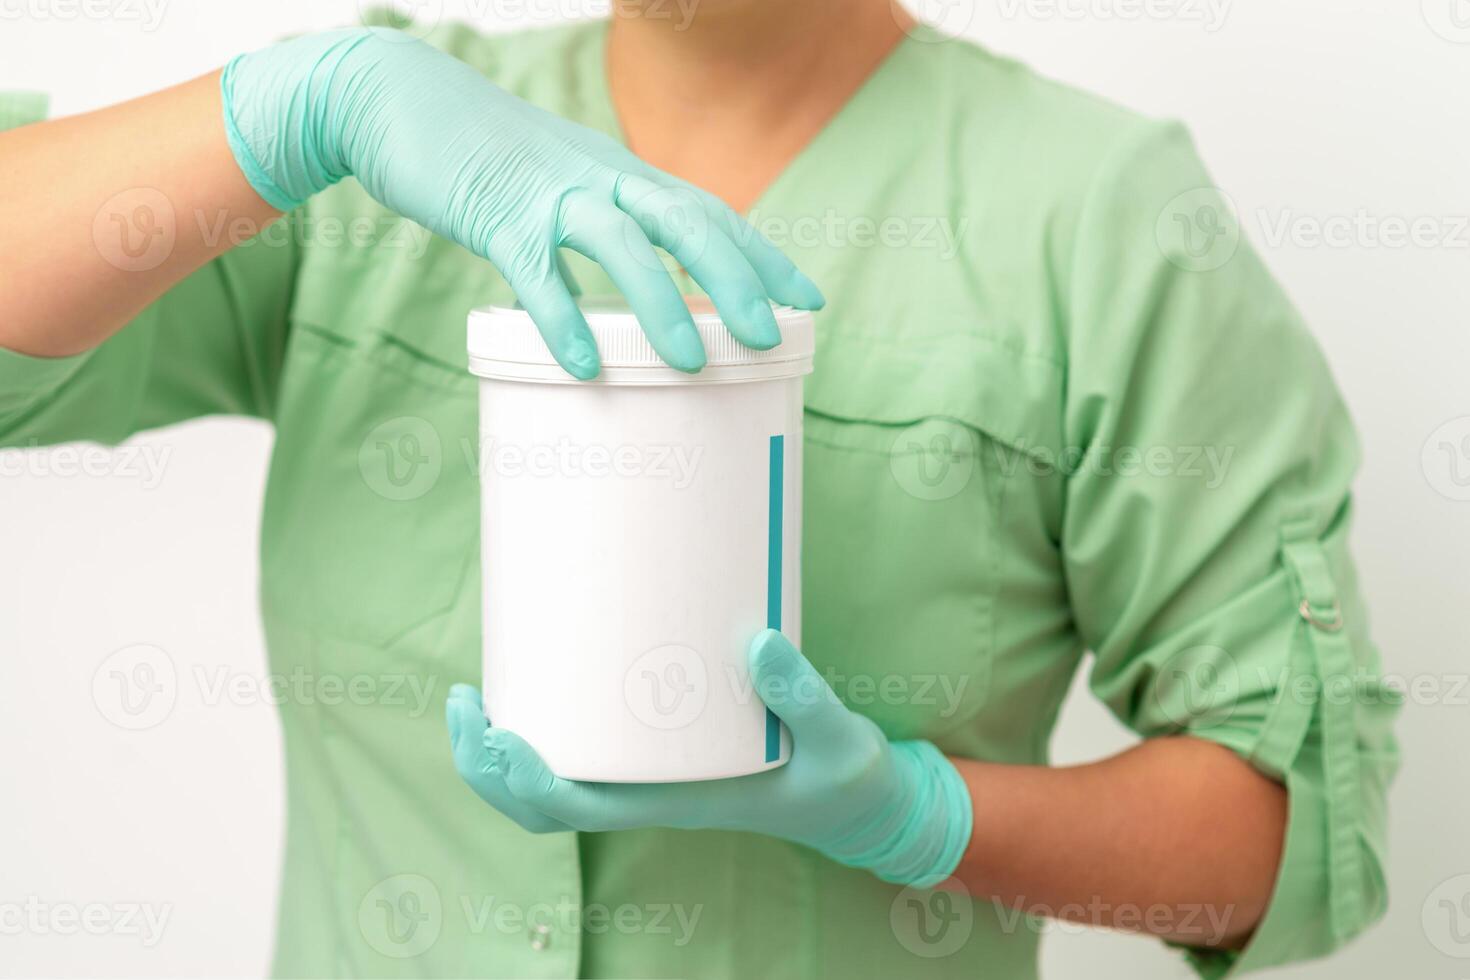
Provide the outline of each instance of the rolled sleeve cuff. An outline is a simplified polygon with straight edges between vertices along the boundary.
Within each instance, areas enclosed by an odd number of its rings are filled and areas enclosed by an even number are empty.
[[[1326,955],[1337,945],[1326,925],[1326,911],[1329,906],[1326,837],[1328,803],[1320,787],[1303,775],[1294,773],[1287,775],[1288,819],[1282,857],[1267,910],[1244,950],[1222,951],[1194,948],[1184,949],[1189,963],[1204,980],[1215,980],[1251,971]]]
[[[1304,523],[1284,528],[1282,556],[1298,611],[1291,628],[1285,676],[1263,717],[1254,724],[1225,724],[1191,730],[1191,734],[1230,748],[1261,772],[1284,783],[1288,794],[1288,819],[1280,867],[1267,909],[1245,949],[1234,953],[1188,949],[1190,962],[1207,980],[1326,955],[1353,938],[1383,915],[1387,901],[1382,852],[1386,837],[1385,798],[1398,758],[1388,727],[1400,701],[1384,686],[1362,627],[1345,619],[1338,580],[1343,564],[1331,558],[1342,545],[1340,534],[1329,542]]]

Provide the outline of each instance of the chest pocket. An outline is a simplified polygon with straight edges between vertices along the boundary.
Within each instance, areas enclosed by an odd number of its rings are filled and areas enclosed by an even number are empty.
[[[503,286],[491,268],[441,240],[416,239],[413,232],[383,233],[383,240],[365,247],[308,249],[299,274],[263,525],[262,596],[265,613],[309,630],[415,660],[443,657],[444,614],[459,606],[474,606],[465,616],[476,618],[479,604],[461,601],[476,592],[479,527],[476,463],[477,391],[463,352],[465,312],[476,304],[496,301]]]
[[[1060,367],[1049,361],[1021,355],[982,338],[953,334],[932,343],[899,345],[866,337],[855,343],[833,338],[818,352],[817,373],[808,379],[805,421],[803,558],[803,649],[850,707],[872,717],[892,738],[924,737],[962,749],[965,725],[984,709],[989,691],[995,631],[995,599],[1005,566],[1007,493],[1028,454],[1054,453],[1061,440],[1062,381]]]

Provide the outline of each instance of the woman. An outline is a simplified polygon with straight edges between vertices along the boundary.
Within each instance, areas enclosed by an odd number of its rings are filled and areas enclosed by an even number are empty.
[[[661,2],[621,7],[612,23],[486,38],[462,29],[312,35],[238,58],[224,72],[81,118],[24,126],[0,136],[8,185],[27,189],[0,214],[0,437],[9,443],[126,438],[132,432],[216,411],[270,418],[277,427],[262,531],[262,606],[273,667],[317,676],[404,675],[442,692],[479,676],[477,512],[473,467],[456,465],[460,446],[473,446],[476,389],[464,368],[463,315],[469,307],[518,299],[532,314],[562,366],[579,379],[599,370],[571,282],[592,293],[621,290],[673,366],[697,371],[704,361],[679,294],[707,290],[739,340],[758,348],[778,343],[767,300],[816,309],[828,296],[807,389],[803,647],[760,636],[750,652],[758,687],[795,739],[788,767],[736,781],[641,788],[556,780],[515,734],[486,726],[477,692],[463,683],[448,693],[453,766],[475,792],[456,786],[438,721],[395,704],[282,704],[290,803],[276,973],[573,976],[1034,976],[1038,926],[1012,909],[1145,932],[1184,947],[1205,976],[1325,954],[1382,914],[1385,788],[1396,765],[1391,721],[1346,549],[1351,424],[1316,348],[1276,285],[1221,215],[1229,215],[1179,127],[1150,122],[910,23],[887,0],[710,0],[686,17]],[[1136,747],[1091,766],[1047,767],[1047,740],[1073,673],[1093,653],[1092,690],[1144,739]],[[382,466],[428,459],[410,437],[431,433],[443,465],[426,487],[394,493]],[[810,279],[733,216],[741,212],[800,263]]]

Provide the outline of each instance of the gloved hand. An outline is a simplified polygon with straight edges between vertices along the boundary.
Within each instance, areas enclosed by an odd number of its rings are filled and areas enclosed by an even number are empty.
[[[769,301],[812,310],[824,304],[820,291],[774,247],[719,200],[644,163],[606,135],[568,122],[512,96],[457,59],[398,32],[383,28],[359,28],[305,36],[235,58],[224,70],[221,83],[225,128],[232,152],[251,185],[272,206],[286,211],[346,176],[355,176],[378,202],[494,263],[533,319],[560,365],[580,379],[595,377],[601,364],[590,331],[558,269],[557,248],[570,247],[602,265],[624,295],[658,354],[676,369],[698,371],[706,358],[689,311],[652,247],[668,250],[710,296],[732,334],[747,346],[767,350],[781,341]]]
[[[662,784],[612,784],[569,781],[555,776],[526,742],[511,732],[488,726],[475,688],[456,684],[447,701],[447,718],[456,769],[481,798],[531,832],[602,831],[650,826],[751,831],[805,844],[846,865],[868,869],[887,881],[930,888],[952,874],[970,840],[972,816],[969,790],[954,766],[930,741],[889,741],[872,721],[847,709],[805,657],[780,633],[767,629],[753,641],[748,655],[755,689],[792,732],[793,755],[785,767],[726,780]]]

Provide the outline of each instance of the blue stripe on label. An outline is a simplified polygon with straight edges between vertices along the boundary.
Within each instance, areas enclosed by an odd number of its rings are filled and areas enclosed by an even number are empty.
[[[781,630],[782,596],[784,478],[784,435],[772,435],[769,444],[769,481],[767,599],[767,628]],[[765,718],[765,762],[774,762],[780,757],[780,722],[775,713],[767,707]]]

